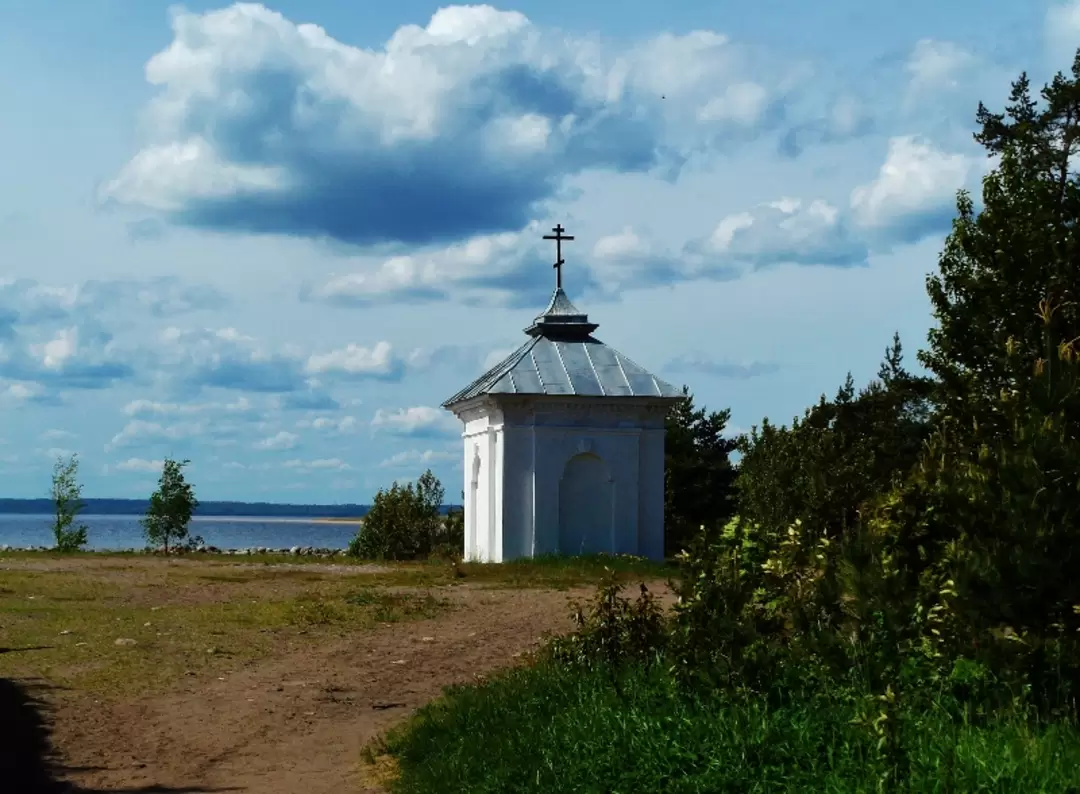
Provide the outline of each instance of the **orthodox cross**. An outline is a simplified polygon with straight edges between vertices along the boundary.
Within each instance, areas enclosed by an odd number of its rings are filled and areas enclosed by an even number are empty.
[[[561,250],[561,245],[563,241],[572,241],[575,237],[562,234],[565,230],[559,223],[551,230],[556,233],[552,235],[544,235],[543,240],[556,240],[557,260],[552,267],[556,270],[557,282],[557,288],[562,289],[562,274],[561,267],[565,262],[562,257]]]

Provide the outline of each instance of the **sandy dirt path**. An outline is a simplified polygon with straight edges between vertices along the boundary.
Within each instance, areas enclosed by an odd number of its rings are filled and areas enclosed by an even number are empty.
[[[444,686],[467,681],[514,663],[521,654],[535,647],[544,632],[569,630],[569,602],[590,595],[592,588],[563,591],[482,589],[463,586],[444,590],[457,608],[432,619],[391,624],[292,650],[209,681],[188,679],[176,691],[107,704],[71,694],[57,695],[53,714],[54,742],[65,765],[86,770],[70,775],[71,782],[93,791],[245,791],[260,794],[319,794],[379,791],[360,762],[361,747],[380,732],[438,694]]]

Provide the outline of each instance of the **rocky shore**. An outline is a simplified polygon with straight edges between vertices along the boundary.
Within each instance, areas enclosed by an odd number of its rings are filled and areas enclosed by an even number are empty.
[[[346,556],[347,552],[343,549],[322,548],[306,546],[294,546],[286,548],[255,547],[231,549],[225,549],[209,545],[204,545],[189,549],[183,548],[169,551],[170,556],[209,554],[236,556],[277,555],[288,556],[329,558]],[[160,549],[142,548],[128,548],[126,549],[96,549],[80,550],[79,554],[137,554],[160,555],[165,554]],[[51,548],[43,546],[23,547],[0,545],[0,552],[50,552]]]

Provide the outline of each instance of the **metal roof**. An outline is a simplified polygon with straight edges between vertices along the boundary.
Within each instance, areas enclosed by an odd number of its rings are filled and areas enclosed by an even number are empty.
[[[486,394],[552,395],[571,396],[681,398],[682,391],[655,376],[591,335],[598,326],[573,306],[562,289],[557,288],[548,307],[526,331],[531,338],[509,356],[467,387],[442,404],[446,407]]]

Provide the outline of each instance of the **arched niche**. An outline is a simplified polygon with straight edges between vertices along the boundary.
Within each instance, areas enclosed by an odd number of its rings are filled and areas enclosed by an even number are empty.
[[[614,528],[613,523],[615,484],[605,463],[596,453],[580,452],[569,459],[565,465],[559,484],[559,520],[558,553],[568,555],[614,553]]]

